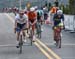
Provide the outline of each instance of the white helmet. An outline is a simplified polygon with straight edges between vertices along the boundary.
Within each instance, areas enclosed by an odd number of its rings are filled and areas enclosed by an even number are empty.
[[[61,14],[59,15],[63,14],[63,11],[61,10],[59,10],[58,9],[57,14]]]
[[[33,8],[30,8],[30,11],[35,11],[35,8],[31,7]]]

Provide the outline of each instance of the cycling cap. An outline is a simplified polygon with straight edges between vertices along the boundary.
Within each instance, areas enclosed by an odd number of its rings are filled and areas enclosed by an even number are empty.
[[[21,10],[20,9],[19,14],[24,14],[24,12],[25,11]]]

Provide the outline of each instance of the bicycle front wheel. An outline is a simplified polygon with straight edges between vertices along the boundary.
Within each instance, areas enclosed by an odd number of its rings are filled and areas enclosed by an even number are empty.
[[[30,29],[30,43],[32,47],[32,42],[33,38],[32,29]]]
[[[38,38],[41,38],[41,24],[38,24],[37,27],[37,32]]]
[[[22,52],[22,44],[23,46],[22,38],[22,34],[20,37],[19,43],[20,51],[20,55]]]

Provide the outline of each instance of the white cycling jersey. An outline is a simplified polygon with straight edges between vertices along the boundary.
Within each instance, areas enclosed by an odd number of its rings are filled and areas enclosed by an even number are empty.
[[[22,24],[26,23],[28,21],[28,17],[25,13],[22,18],[21,18],[19,14],[18,13],[15,17],[15,21],[17,21],[17,23]]]

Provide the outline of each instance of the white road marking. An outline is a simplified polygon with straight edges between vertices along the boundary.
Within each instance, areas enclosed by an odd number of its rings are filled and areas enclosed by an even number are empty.
[[[73,43],[62,43],[62,46],[75,46],[75,44]],[[54,43],[44,43],[47,45],[54,45]]]

